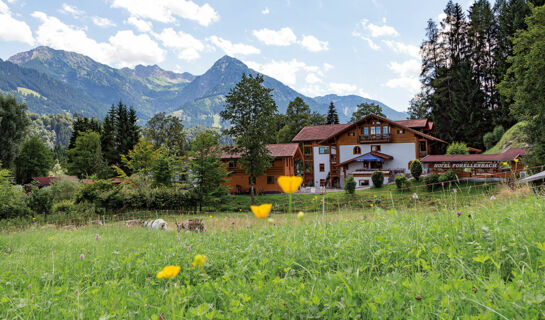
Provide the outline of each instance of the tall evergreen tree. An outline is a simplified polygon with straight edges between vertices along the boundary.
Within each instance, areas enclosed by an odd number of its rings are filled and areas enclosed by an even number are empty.
[[[339,119],[338,114],[336,110],[335,106],[333,102],[330,102],[330,103],[327,116],[326,124],[339,124]]]
[[[114,165],[118,166],[120,163],[120,154],[116,144],[116,110],[113,104],[111,108],[106,116],[103,123],[101,135],[101,147],[103,155],[104,161],[110,166]]]
[[[89,131],[93,131],[100,134],[101,130],[101,126],[98,120],[94,118],[90,118],[78,115],[76,115],[74,120],[73,129],[69,144],[68,149],[74,148],[76,139],[82,134]]]
[[[297,97],[292,101],[290,102],[287,108],[286,114],[284,118],[285,122],[284,126],[279,130],[277,140],[278,143],[286,143],[290,142],[301,129],[306,126],[313,125],[312,121],[314,120],[315,115],[311,112],[310,107],[306,104],[302,98]]]
[[[18,103],[14,96],[6,96],[0,95],[0,166],[6,168],[10,168],[18,153],[21,144],[25,136],[30,123],[29,119],[25,112],[27,108],[26,104]]]
[[[236,138],[236,146],[230,150],[240,154],[240,161],[241,166],[249,176],[249,180],[252,200],[252,204],[255,204],[255,192],[254,188],[256,177],[264,173],[266,169],[270,167],[272,163],[272,159],[267,148],[267,137],[275,134],[274,129],[274,124],[269,121],[277,112],[277,107],[272,97],[271,93],[272,89],[265,88],[263,85],[263,75],[252,76],[243,74],[241,81],[236,84],[230,91],[226,98],[226,105],[224,110],[220,114],[223,120],[229,122],[231,127],[224,132]]]

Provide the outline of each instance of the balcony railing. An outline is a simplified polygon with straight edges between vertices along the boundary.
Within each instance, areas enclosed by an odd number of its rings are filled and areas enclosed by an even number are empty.
[[[362,144],[366,143],[385,142],[391,142],[391,135],[389,134],[382,134],[378,135],[360,135],[359,138],[359,143]]]

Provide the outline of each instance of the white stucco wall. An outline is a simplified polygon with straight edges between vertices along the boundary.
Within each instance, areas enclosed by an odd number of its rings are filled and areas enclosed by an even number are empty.
[[[408,173],[408,163],[415,159],[415,143],[387,143],[385,144],[375,144],[381,146],[381,153],[389,155],[394,158],[391,160],[386,160],[383,165],[383,169],[403,169]],[[353,149],[356,145],[344,145],[340,147],[339,162],[341,163],[354,158],[358,156],[353,154]],[[371,144],[362,144],[357,146],[361,147],[362,155],[371,152]]]
[[[314,185],[316,186],[320,186],[320,180],[322,179],[326,179],[327,176],[330,170],[330,167],[329,154],[319,154],[319,147],[313,147],[313,151],[314,163],[313,161],[314,169]],[[319,164],[322,163],[326,166],[324,172],[320,172],[319,169]]]

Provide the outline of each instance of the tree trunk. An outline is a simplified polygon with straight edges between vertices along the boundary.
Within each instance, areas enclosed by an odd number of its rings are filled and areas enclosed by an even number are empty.
[[[255,202],[254,185],[252,177],[253,178],[252,176],[251,179],[252,182],[250,186],[251,188],[250,192],[251,194],[251,204],[254,205],[255,205]]]

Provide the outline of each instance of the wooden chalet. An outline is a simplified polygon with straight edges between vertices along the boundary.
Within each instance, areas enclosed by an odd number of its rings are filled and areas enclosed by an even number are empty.
[[[371,114],[354,123],[346,124],[304,127],[292,141],[303,144],[305,163],[305,182],[312,181],[314,185],[334,187],[342,187],[346,178],[350,175],[354,176],[358,186],[362,187],[372,185],[371,176],[374,171],[382,170],[387,177],[390,172],[397,173],[408,173],[410,162],[415,159],[421,159],[430,154],[438,154],[440,150],[440,145],[446,142],[431,135],[435,129],[432,122],[426,119],[394,121],[377,115]]]
[[[267,145],[270,154],[274,159],[271,167],[267,169],[263,175],[256,177],[255,186],[256,193],[280,193],[281,189],[277,182],[278,176],[293,176],[297,174],[297,163],[303,160],[303,155],[298,143],[290,143],[286,144],[273,144]],[[250,177],[240,165],[238,161],[241,155],[235,154],[231,154],[224,150],[221,156],[222,161],[230,172],[227,183],[230,187],[229,192],[236,194],[244,194],[250,192]]]
[[[526,153],[526,150],[521,148],[511,148],[500,154],[478,154],[456,155],[429,155],[421,160],[425,168],[428,172],[432,172],[440,174],[451,169],[455,171],[458,177],[467,178],[512,178],[514,173],[518,173],[526,169],[521,160]]]

